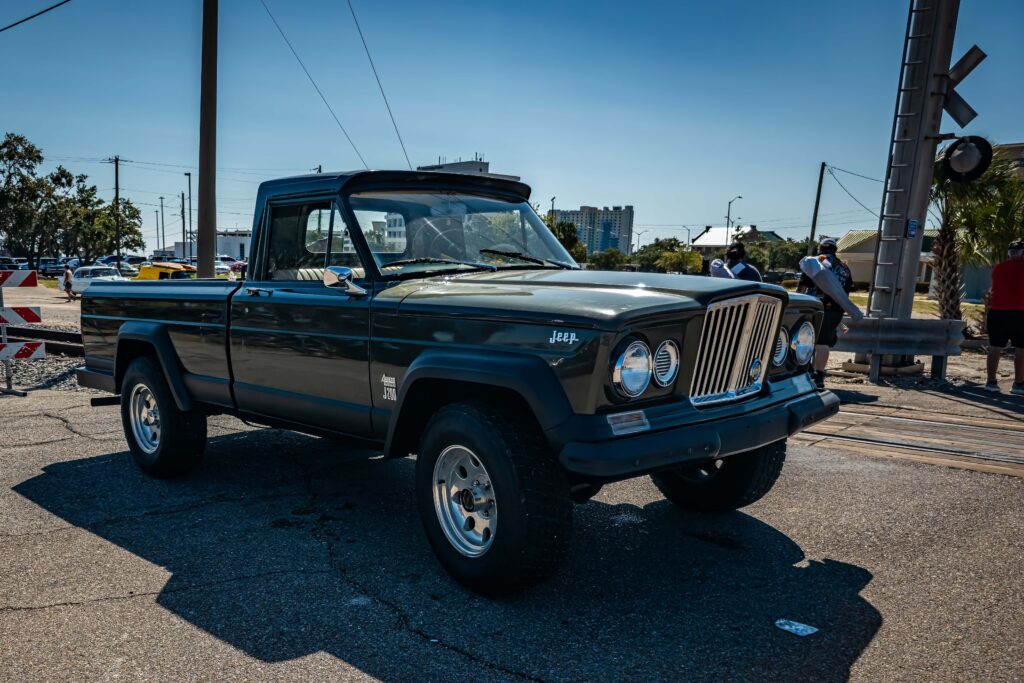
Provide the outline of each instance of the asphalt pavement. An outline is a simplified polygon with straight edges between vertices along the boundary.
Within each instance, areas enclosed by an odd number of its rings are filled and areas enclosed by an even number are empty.
[[[116,408],[89,408],[87,394],[38,390],[25,399],[0,397],[0,680],[101,680],[666,681],[1019,680],[1024,677],[1024,532],[1024,478],[856,455],[822,446],[793,445],[779,484],[765,499],[742,512],[713,516],[680,512],[664,501],[647,478],[611,485],[577,511],[570,559],[553,580],[513,598],[488,600],[469,593],[447,578],[431,554],[412,503],[412,459],[384,461],[329,441],[276,430],[251,428],[232,418],[214,418],[205,466],[186,478],[164,482],[142,476],[127,455]],[[819,631],[803,638],[775,627],[780,618],[811,625]]]

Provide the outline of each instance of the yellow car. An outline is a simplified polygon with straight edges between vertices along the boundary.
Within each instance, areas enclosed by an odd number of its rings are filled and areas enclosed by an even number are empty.
[[[166,262],[157,262],[140,266],[139,273],[133,280],[145,280],[184,279],[196,277],[196,267],[185,264]]]

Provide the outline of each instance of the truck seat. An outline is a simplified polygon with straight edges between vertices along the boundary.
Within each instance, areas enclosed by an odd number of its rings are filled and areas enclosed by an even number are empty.
[[[272,280],[279,281],[323,281],[324,268],[297,268],[295,269],[283,269],[275,271],[272,276]],[[353,275],[353,279],[362,279],[365,275],[364,269],[360,268],[352,268]]]

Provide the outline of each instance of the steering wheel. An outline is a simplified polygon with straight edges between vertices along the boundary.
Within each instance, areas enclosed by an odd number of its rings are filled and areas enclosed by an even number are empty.
[[[440,228],[434,223],[434,219],[424,217],[422,219],[424,227],[429,227],[434,233],[433,237],[425,238],[425,252],[427,255],[438,254],[444,254],[456,258],[464,258],[464,247],[447,235],[453,233],[463,230],[461,223],[447,228]],[[453,254],[442,250],[448,245],[454,250]],[[441,244],[441,249],[434,249],[442,239],[445,244]],[[449,220],[452,217],[443,217]]]

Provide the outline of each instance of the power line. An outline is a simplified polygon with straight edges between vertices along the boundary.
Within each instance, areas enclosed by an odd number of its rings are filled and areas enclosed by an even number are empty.
[[[878,179],[857,173],[833,166],[829,166],[831,169],[864,179],[880,183],[884,183],[883,179]]]
[[[827,169],[832,177],[848,196],[852,199],[866,211],[877,218],[878,216],[876,212],[875,212],[864,204],[851,193],[836,176],[831,166],[828,166]]]
[[[368,165],[345,128],[313,78],[272,13],[264,0],[260,1],[268,15],[309,80],[334,119],[336,123],[350,144],[363,165],[367,169]]]
[[[366,40],[359,23],[351,0],[347,0],[354,22],[362,42],[372,70],[378,85],[397,137],[410,170],[413,168],[397,125],[396,121],[382,85],[381,80],[377,71]]]
[[[0,33],[6,31],[19,25],[51,11],[71,1],[72,0],[63,0],[41,10],[29,16],[8,25],[0,28]]]

